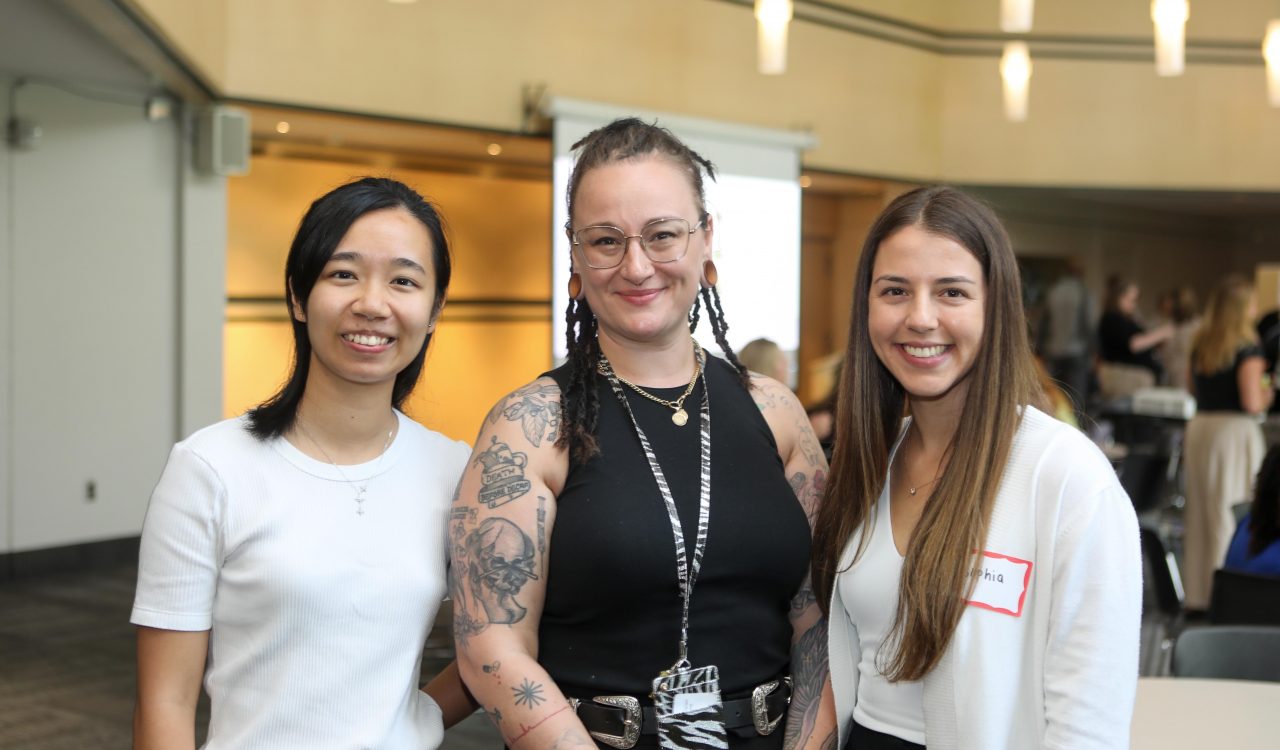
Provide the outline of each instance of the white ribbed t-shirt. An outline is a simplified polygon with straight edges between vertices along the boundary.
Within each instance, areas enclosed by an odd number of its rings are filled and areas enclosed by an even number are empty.
[[[340,469],[307,456],[281,438],[261,442],[248,433],[244,416],[207,427],[175,446],[151,499],[143,529],[137,590],[131,622],[169,630],[212,631],[204,684],[212,702],[206,750],[265,748],[283,750],[435,748],[444,736],[439,707],[417,688],[422,648],[446,588],[447,520],[453,491],[469,457],[469,446],[436,434],[397,412],[400,430],[382,458]],[[357,515],[356,487],[368,480],[364,515]]]

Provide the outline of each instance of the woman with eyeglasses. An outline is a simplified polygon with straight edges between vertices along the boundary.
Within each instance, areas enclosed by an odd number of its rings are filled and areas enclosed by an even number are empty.
[[[713,176],[712,165],[662,128],[629,118],[598,129],[576,144],[577,160],[568,189],[572,262],[567,363],[499,401],[484,424],[455,501],[451,523],[451,587],[460,672],[510,747],[776,748],[802,740],[812,728],[825,667],[825,628],[806,580],[811,512],[825,480],[826,463],[800,404],[784,385],[746,372],[727,345],[711,253],[714,228],[704,204],[703,175]],[[704,313],[726,358],[703,351],[690,335]]]
[[[832,475],[816,518],[812,575],[816,594],[829,615],[830,680],[811,747],[865,750],[971,750],[1057,748],[1127,748],[1138,670],[1142,569],[1135,513],[1107,459],[1082,433],[1043,412],[1024,319],[1018,266],[1006,234],[990,209],[956,189],[937,187],[911,191],[892,202],[872,225],[859,259],[847,353],[841,376]]]
[[[196,708],[202,685],[210,697],[211,715],[204,748],[369,748],[415,750],[439,746],[444,729],[475,710],[452,664],[420,692],[418,688],[423,646],[446,588],[446,525],[451,497],[468,456],[467,446],[430,431],[398,410],[416,385],[449,283],[452,268],[441,217],[417,192],[393,179],[367,178],[337,188],[315,201],[302,220],[286,260],[285,284],[295,345],[291,376],[276,395],[246,414],[200,430],[174,447],[148,508],[142,535],[137,589],[131,619],[137,626],[138,681],[134,748],[164,750],[195,748]]]

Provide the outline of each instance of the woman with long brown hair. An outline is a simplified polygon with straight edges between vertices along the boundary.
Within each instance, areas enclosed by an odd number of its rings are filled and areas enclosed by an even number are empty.
[[[1184,510],[1184,565],[1185,607],[1194,610],[1208,608],[1213,573],[1229,548],[1234,522],[1231,506],[1250,498],[1250,485],[1261,464],[1266,447],[1257,418],[1269,408],[1273,392],[1266,381],[1266,362],[1253,325],[1257,308],[1252,284],[1241,276],[1228,276],[1217,285],[1208,301],[1203,322],[1194,339],[1191,358],[1192,390],[1197,399],[1197,413],[1186,429],[1186,506]]]
[[[816,595],[829,614],[830,680],[813,737],[855,748],[954,748],[1125,747],[1136,685],[1141,599],[1141,564],[1135,513],[1107,460],[1082,434],[1036,408],[1041,398],[1029,350],[1017,264],[1005,232],[989,208],[955,189],[935,186],[905,193],[885,209],[868,234],[858,266],[847,354],[842,373],[832,473],[815,524],[812,576]]]

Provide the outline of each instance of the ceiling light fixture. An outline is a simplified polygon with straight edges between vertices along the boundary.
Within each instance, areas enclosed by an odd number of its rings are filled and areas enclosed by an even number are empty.
[[[1272,107],[1280,107],[1280,20],[1272,20],[1268,24],[1262,47],[1262,52],[1266,65],[1269,101]]]
[[[1151,15],[1155,29],[1156,65],[1157,74],[1161,76],[1177,76],[1183,74],[1185,59],[1185,26],[1189,17],[1189,0],[1151,0]]]
[[[1005,44],[1000,64],[1000,72],[1003,83],[1005,117],[1012,122],[1021,122],[1027,120],[1028,106],[1029,84],[1032,73],[1032,65],[1027,44],[1021,41],[1013,41]]]
[[[758,69],[761,74],[772,75],[785,73],[786,61],[788,28],[793,12],[793,6],[791,0],[756,0],[755,5],[758,33]]]
[[[1001,0],[1001,19],[1000,26],[1003,31],[1011,33],[1022,33],[1029,32],[1032,27],[1034,0]]]

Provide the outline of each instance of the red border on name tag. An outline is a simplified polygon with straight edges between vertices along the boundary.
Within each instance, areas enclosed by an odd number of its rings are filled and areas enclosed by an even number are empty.
[[[1017,617],[1021,616],[1029,586],[1029,582],[1033,566],[1033,562],[994,552],[984,551],[981,556],[996,559],[1001,559],[1026,566],[1024,575],[1022,592],[1019,598],[1017,611],[1010,610],[971,600],[966,600],[967,604],[992,611]]]

